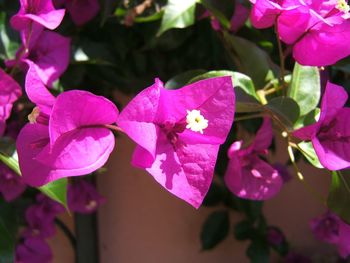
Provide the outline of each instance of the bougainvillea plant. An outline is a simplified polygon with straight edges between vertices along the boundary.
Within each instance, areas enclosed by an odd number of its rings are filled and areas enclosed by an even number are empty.
[[[51,262],[54,256],[47,242],[60,226],[75,248],[78,262],[84,262],[82,254],[98,255],[94,249],[80,251],[78,232],[74,235],[58,217],[62,213],[76,213],[76,224],[82,218],[92,217],[100,205],[108,201],[96,190],[95,183],[114,149],[118,152],[118,135],[123,133],[135,143],[130,165],[146,171],[160,186],[196,209],[202,206],[220,207],[209,215],[203,225],[200,235],[203,251],[215,248],[230,233],[230,214],[241,213],[244,219],[233,226],[236,240],[249,240],[247,256],[251,262],[270,262],[271,251],[275,251],[283,262],[312,262],[312,255],[302,255],[292,249],[282,230],[268,223],[262,209],[264,201],[273,198],[286,187],[293,176],[313,195],[318,195],[326,211],[310,220],[310,228],[315,238],[333,245],[339,259],[346,261],[350,255],[350,172],[350,110],[347,106],[350,68],[350,8],[346,0],[250,0],[0,0],[0,194],[0,262],[35,263]],[[299,159],[303,159],[311,165],[327,171],[331,180],[328,197],[321,195],[299,168]],[[271,157],[277,141],[282,143],[289,160],[285,163],[273,163]],[[118,96],[122,92],[130,97],[130,102],[121,108]]]

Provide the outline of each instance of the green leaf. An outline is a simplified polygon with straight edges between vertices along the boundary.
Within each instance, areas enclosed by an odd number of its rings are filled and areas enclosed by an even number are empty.
[[[315,151],[311,142],[302,142],[298,144],[298,147],[302,150],[300,151],[312,165],[318,168],[324,168],[320,162],[318,157]]]
[[[0,153],[0,161],[2,162],[11,169],[18,175],[22,175],[21,174],[18,162],[14,157],[6,155],[7,154]]]
[[[68,209],[67,204],[67,178],[63,178],[58,180],[57,180],[38,188],[41,191],[46,195],[52,199],[63,205],[66,209]]]
[[[246,253],[249,258],[251,263],[267,263],[270,261],[269,258],[269,247],[267,243],[264,239],[260,238],[256,239],[254,239],[249,246]]]
[[[224,26],[226,29],[230,29],[231,25],[230,20],[234,12],[234,5],[232,0],[219,0],[221,1],[213,0],[200,0],[200,2],[205,8],[209,10],[211,14],[212,14],[219,20],[220,24]]]
[[[11,59],[15,57],[15,54],[18,48],[19,48],[19,44],[14,42],[9,38],[6,25],[7,21],[6,13],[4,12],[0,12],[0,58],[5,59]]]
[[[350,204],[350,170],[344,170],[340,171],[332,171],[332,180],[327,202],[328,208],[342,218],[346,222],[350,225],[350,208],[349,210]]]
[[[202,249],[204,250],[208,250],[213,248],[226,238],[229,232],[229,215],[228,211],[224,210],[222,211],[216,211],[210,214],[209,216],[202,227],[201,236],[200,234]]]
[[[298,104],[292,99],[287,97],[278,97],[270,100],[267,105],[265,105],[266,109],[270,111],[272,114],[276,115],[279,119],[285,126],[291,130],[293,129],[294,123],[298,120],[300,111]]]
[[[197,70],[192,70],[184,72],[172,78],[165,83],[165,88],[168,89],[177,89],[182,87],[188,84],[193,78],[206,72],[205,70],[199,69]]]
[[[159,36],[169,29],[174,28],[184,28],[193,25],[195,20],[195,7],[198,0],[168,0],[164,13],[158,35]]]
[[[267,53],[261,49],[254,43],[245,39],[232,35],[228,33],[224,32],[224,39],[226,42],[229,50],[228,50],[240,72],[244,73],[251,77],[255,85],[260,88],[264,86],[267,78],[270,73],[271,75],[271,69],[278,74],[278,67],[271,60]]]
[[[257,230],[254,227],[251,221],[247,220],[243,220],[235,225],[234,231],[234,235],[237,240],[243,240],[252,239],[254,235],[255,235]]]
[[[1,200],[0,201],[0,212],[1,210],[0,217],[0,263],[7,263],[14,262],[14,255],[16,236],[18,225],[17,220],[16,213],[12,205]]]
[[[305,66],[300,65],[296,62],[295,64],[292,76],[292,80],[291,84],[288,89],[287,95],[292,98],[298,103],[300,110],[300,116],[304,115],[315,109],[319,102],[321,92],[320,75],[319,71],[317,67]]]
[[[257,100],[257,96],[254,85],[251,79],[247,76],[241,73],[232,71],[224,70],[220,70],[216,71],[210,71],[196,77],[190,80],[189,83],[192,83],[200,80],[205,79],[224,76],[232,76],[232,83],[235,89],[236,101],[236,112],[242,113],[245,112],[254,112],[261,111],[263,108],[261,104]]]

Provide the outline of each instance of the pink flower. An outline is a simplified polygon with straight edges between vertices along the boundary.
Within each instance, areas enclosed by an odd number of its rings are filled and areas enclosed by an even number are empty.
[[[100,195],[97,191],[94,185],[84,180],[80,180],[77,182],[75,182],[69,186],[68,191],[68,206],[71,211],[86,214],[92,213],[96,211],[100,205],[105,202],[105,198]]]
[[[98,0],[77,0],[73,1],[69,0],[55,0],[54,2],[55,6],[60,6],[65,5],[65,6],[71,17],[73,22],[77,25],[79,26],[83,25],[89,21],[97,15],[100,9],[100,6]]]
[[[238,1],[235,1],[235,7],[234,12],[231,18],[230,23],[231,26],[229,30],[233,32],[239,31],[238,30],[242,27],[243,27],[249,16],[249,9],[247,8]],[[221,30],[221,26],[219,21],[215,18],[212,18],[211,21],[212,28],[216,31],[217,31]],[[206,17],[211,16],[210,12],[208,11],[201,16],[201,18],[205,18]]]
[[[154,85],[144,90],[133,99],[120,114],[117,123],[137,145],[132,158],[132,164],[138,167],[146,169],[166,190],[197,208],[199,207],[210,186],[219,147],[225,140],[231,127],[234,115],[235,105],[235,98],[231,77],[219,77],[200,81],[186,86],[177,90],[166,90],[161,81],[157,79]]]
[[[265,118],[261,127],[257,133],[256,137],[252,144],[247,149],[242,149],[242,141],[238,141],[232,144],[228,152],[229,162],[224,179],[229,190],[239,197],[254,200],[263,200],[270,199],[278,193],[282,187],[283,181],[277,170],[267,162],[260,158],[260,155],[265,154],[272,141],[273,137],[271,123],[269,119]]]
[[[16,142],[17,147],[20,167],[22,174],[23,180],[30,185],[35,186],[41,186],[55,180],[65,177],[82,175],[90,173],[104,165],[114,147],[115,140],[113,133],[105,126],[116,122],[118,111],[115,105],[110,101],[101,96],[97,96],[87,91],[73,90],[62,93],[55,99],[45,87],[37,75],[32,66],[27,73],[26,82],[26,91],[29,98],[37,105],[30,117],[32,123],[27,124],[21,131]]]
[[[10,67],[19,63],[22,68],[34,67],[39,77],[45,85],[49,86],[62,75],[67,68],[69,63],[70,53],[70,39],[62,36],[54,32],[46,31],[42,31],[36,40],[30,39],[27,49],[23,45],[17,53],[17,57],[15,60],[7,61],[6,65]],[[22,36],[22,42],[26,41]]]
[[[328,243],[336,245],[338,249],[338,253],[339,253],[341,257],[345,258],[350,255],[350,226],[344,222],[336,215],[330,212],[326,212],[326,213],[319,217],[314,219],[310,222],[311,228],[316,238]]]
[[[24,30],[29,28],[33,22],[37,23],[43,27],[53,30],[57,28],[60,24],[63,19],[65,11],[64,9],[56,10],[54,8],[51,0],[20,0],[20,5],[21,3],[20,9],[17,14],[16,14],[10,19],[11,26],[17,30]]]
[[[18,263],[48,263],[52,261],[52,254],[51,250],[49,246],[43,239],[35,237],[31,237],[29,238],[25,238],[22,243],[17,246],[16,251],[16,257],[15,262]]]
[[[12,201],[18,197],[25,191],[26,187],[24,183],[22,181],[21,177],[17,175],[5,165],[1,163],[0,166],[0,191],[2,194],[5,200],[8,202]]]
[[[252,24],[258,28],[266,28],[271,26],[276,23],[280,39],[287,44],[293,45],[293,56],[298,63],[303,65],[318,66],[322,66],[331,65],[350,54],[350,46],[346,44],[350,41],[350,19],[349,11],[350,9],[345,0],[311,1],[291,0],[274,1],[268,0],[257,0],[253,7],[251,15]]]
[[[321,164],[329,170],[338,170],[350,167],[350,130],[348,124],[350,120],[350,108],[344,106],[348,98],[346,91],[340,86],[328,82],[322,99],[320,116],[318,121],[311,125],[304,127],[293,132],[293,135],[303,140],[311,140],[314,148]]]
[[[6,121],[10,116],[13,104],[22,94],[21,88],[18,83],[14,80],[0,68],[0,135],[1,137],[4,133],[6,125]]]
[[[32,205],[26,210],[25,217],[28,226],[21,235],[26,238],[31,237],[38,237],[43,238],[52,237],[55,233],[55,225],[54,220],[59,214],[64,212],[65,210],[63,206],[57,202],[49,198],[42,194],[38,194],[36,198],[36,203]]]

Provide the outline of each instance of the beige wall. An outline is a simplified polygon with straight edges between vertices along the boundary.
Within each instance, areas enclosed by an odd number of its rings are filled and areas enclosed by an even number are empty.
[[[182,262],[247,262],[245,255],[246,243],[236,241],[231,234],[227,240],[211,252],[201,252],[199,238],[200,228],[206,217],[213,210],[202,206],[198,211],[171,195],[161,187],[144,171],[133,168],[129,165],[134,145],[130,140],[123,136],[117,139],[116,150],[112,156],[108,165],[108,173],[99,178],[99,188],[109,201],[101,208],[99,213],[101,262],[106,263],[115,262],[142,263],[161,262],[171,263]],[[265,210],[269,222],[283,228],[288,238],[296,249],[310,253],[314,253],[321,248],[329,251],[329,247],[314,240],[308,226],[308,221],[315,215],[321,213],[324,209],[319,201],[312,196],[299,181],[293,178],[276,198],[266,202]],[[321,175],[319,170],[314,168],[300,165],[305,175],[314,186],[321,192],[326,192],[330,177]],[[232,212],[231,216],[232,222],[240,220],[241,215]],[[276,155],[285,160],[285,154],[278,151]]]

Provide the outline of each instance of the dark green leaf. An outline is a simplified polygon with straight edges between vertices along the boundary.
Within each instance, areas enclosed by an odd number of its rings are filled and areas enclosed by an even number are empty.
[[[251,244],[249,246],[247,250],[247,255],[251,261],[249,262],[254,263],[268,263],[269,261],[269,247],[267,243],[264,239],[259,238],[254,240],[253,240]]]
[[[237,240],[243,240],[252,239],[255,234],[256,234],[256,230],[253,225],[251,221],[247,220],[243,220],[235,225],[234,230],[234,235]]]
[[[259,88],[261,88],[265,85],[267,77],[271,69],[275,72],[278,72],[278,67],[273,63],[269,57],[266,52],[261,49],[254,43],[245,39],[232,35],[228,33],[224,33],[224,38],[227,44],[229,49],[229,53],[234,56],[234,61],[237,65],[239,71],[244,73],[251,77],[255,85]]]
[[[18,227],[16,213],[12,206],[4,201],[0,200],[0,257],[0,263],[7,263],[14,262],[13,258],[14,254],[15,245],[17,228]]]
[[[350,170],[345,170],[341,171],[336,171],[332,172],[332,181],[328,198],[327,202],[328,208],[342,218],[346,222],[350,225],[350,208],[349,210],[350,204]]]
[[[190,82],[190,80],[197,76],[202,74],[206,72],[207,71],[199,69],[197,70],[193,70],[187,71],[178,75],[177,75],[169,80],[165,83],[165,88],[168,89],[177,89],[182,87],[186,85]]]
[[[202,247],[203,250],[208,250],[213,248],[226,238],[229,232],[229,215],[228,211],[216,211],[212,213],[211,213],[207,219],[202,227],[201,235],[200,235]]]
[[[58,180],[57,180],[45,185],[41,187],[39,187],[39,190],[43,192],[43,193],[64,206],[67,210],[67,178],[63,178]]]
[[[221,1],[213,0],[200,0],[201,4],[207,9],[219,20],[220,24],[224,26],[226,29],[230,29],[231,25],[230,20],[234,12],[234,6],[235,6],[232,0],[219,0]]]
[[[22,175],[21,174],[18,162],[14,157],[6,155],[7,154],[0,153],[0,161],[2,162],[11,169],[18,175]]]
[[[318,105],[320,98],[321,88],[320,79],[320,75],[319,71],[317,67],[305,66],[299,65],[296,61],[294,68],[292,76],[292,80],[291,84],[288,89],[288,96],[294,99],[298,103],[300,110],[300,114],[301,116],[306,114],[313,110]]]
[[[271,99],[265,107],[276,116],[277,116],[284,125],[291,130],[293,129],[294,123],[298,120],[300,111],[299,108],[298,104],[292,99],[287,97],[279,97]]]
[[[203,202],[203,205],[206,206],[213,206],[217,205],[222,202],[225,196],[225,189],[223,189],[223,187],[218,184],[214,182],[210,185],[210,188]]]
[[[195,20],[195,7],[198,0],[169,0],[165,8],[164,14],[162,19],[161,26],[158,33],[158,36],[162,34],[166,31],[173,28],[184,28],[193,25]]]

